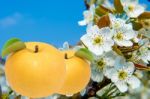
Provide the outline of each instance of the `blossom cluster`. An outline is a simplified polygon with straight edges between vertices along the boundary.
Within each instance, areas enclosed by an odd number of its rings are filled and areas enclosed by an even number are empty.
[[[113,83],[121,93],[124,93],[131,90],[132,89],[136,89],[140,88],[143,84],[141,78],[137,76],[137,74],[142,73],[143,70],[149,70],[150,67],[148,66],[150,59],[150,40],[149,42],[150,36],[150,12],[146,11],[146,6],[139,3],[138,0],[114,0],[114,3],[108,0],[98,0],[93,3],[90,2],[86,4],[90,4],[87,6],[87,10],[83,12],[84,18],[84,20],[77,22],[81,26],[87,26],[86,33],[81,38],[82,47],[86,48],[93,53],[94,59],[91,64],[92,72],[92,74],[91,79],[96,82],[100,83],[106,78],[111,80],[111,83]]]

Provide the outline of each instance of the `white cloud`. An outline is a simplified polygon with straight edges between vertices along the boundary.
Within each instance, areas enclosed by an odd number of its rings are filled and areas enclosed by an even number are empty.
[[[13,14],[4,18],[0,19],[0,27],[6,28],[7,27],[13,26],[20,22],[21,18],[22,20],[22,15],[19,13],[17,12]]]

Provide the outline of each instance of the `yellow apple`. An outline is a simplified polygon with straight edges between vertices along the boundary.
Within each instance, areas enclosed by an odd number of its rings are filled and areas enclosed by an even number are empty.
[[[63,54],[65,56],[66,70],[66,75],[65,82],[61,89],[57,92],[60,94],[67,95],[72,95],[79,92],[84,89],[87,85],[90,79],[91,71],[89,63],[85,60],[78,57],[74,55],[75,53],[75,51],[71,50],[66,50],[68,51],[64,51]]]
[[[62,53],[52,46],[44,43],[36,42],[27,42],[26,44],[25,42],[26,48],[11,54],[7,59],[5,66],[6,77],[11,88],[18,93],[24,96],[27,96],[32,98],[36,98],[45,97],[50,95],[58,91],[62,86],[63,85],[66,72],[64,57],[62,54]]]

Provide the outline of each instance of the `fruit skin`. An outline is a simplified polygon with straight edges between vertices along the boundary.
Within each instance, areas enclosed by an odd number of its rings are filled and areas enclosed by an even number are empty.
[[[58,93],[60,94],[67,95],[72,95],[79,92],[85,88],[90,80],[91,72],[90,66],[88,62],[83,59],[80,58],[76,56],[74,56],[75,52],[76,51],[70,50],[66,50],[68,51],[64,51],[63,54],[65,55],[66,52],[68,59],[65,60],[66,66],[66,75],[65,82],[63,86],[59,91]]]
[[[64,56],[61,54],[62,53],[52,46],[44,43],[36,42],[30,42],[26,43],[27,48],[16,52],[10,55],[7,60],[5,65],[5,69],[6,77],[11,88],[18,93],[24,96],[30,97],[33,98],[39,98],[48,96],[58,91],[62,86],[63,85],[66,72],[65,62],[64,61]],[[36,53],[34,52],[36,44],[37,46],[38,44],[39,51]]]

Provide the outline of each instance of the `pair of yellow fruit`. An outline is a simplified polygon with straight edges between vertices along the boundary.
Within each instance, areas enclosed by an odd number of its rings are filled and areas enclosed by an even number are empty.
[[[32,98],[36,98],[45,97],[51,95],[55,93],[66,95],[72,95],[79,92],[85,88],[89,81],[91,72],[90,67],[87,61],[74,55],[76,51],[70,50],[61,52],[52,46],[48,44],[37,42],[27,42],[29,43],[25,43],[26,47],[26,48],[15,52],[10,55],[7,59],[5,66],[6,77],[11,88],[18,93],[24,96],[27,96]]]

